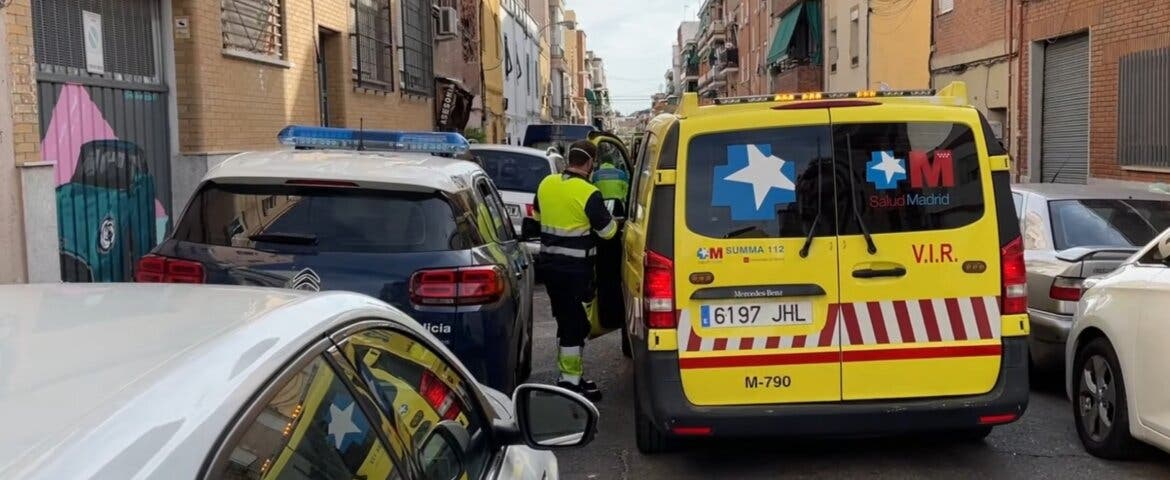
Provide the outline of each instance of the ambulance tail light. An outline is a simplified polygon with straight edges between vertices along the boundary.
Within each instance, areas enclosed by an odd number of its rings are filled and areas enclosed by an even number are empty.
[[[675,310],[674,271],[672,260],[662,255],[652,251],[647,251],[645,258],[644,283],[644,314],[648,328],[664,329],[677,327],[677,318]]]
[[[678,436],[708,436],[712,435],[712,428],[707,426],[673,426],[671,429],[671,433]]]
[[[983,425],[994,425],[1010,423],[1014,421],[1018,418],[1018,415],[1014,413],[1006,413],[1002,414],[984,415],[979,417],[979,423]]]
[[[440,380],[430,371],[424,371],[419,389],[421,394],[429,405],[445,420],[453,420],[457,419],[461,412],[453,393],[449,387]]]
[[[143,257],[138,261],[134,273],[134,281],[141,283],[185,283],[200,284],[205,282],[203,265],[198,262],[150,254]]]
[[[1022,237],[1017,237],[1001,249],[1001,269],[1002,285],[1000,301],[1001,314],[1007,315],[1014,314],[1027,314],[1027,298],[1026,275]]]
[[[1083,292],[1083,278],[1057,276],[1054,279],[1050,288],[1049,297],[1055,300],[1059,300],[1075,302],[1080,300]]]
[[[420,270],[413,274],[410,281],[410,295],[413,303],[419,305],[446,306],[459,306],[489,304],[496,302],[503,296],[505,288],[501,267],[492,265],[474,267]]]

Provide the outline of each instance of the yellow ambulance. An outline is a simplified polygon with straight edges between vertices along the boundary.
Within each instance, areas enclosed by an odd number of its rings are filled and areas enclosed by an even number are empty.
[[[635,366],[637,445],[646,454],[668,450],[679,437],[847,435],[937,431],[980,440],[995,426],[1015,421],[1025,412],[1029,395],[1025,274],[1021,238],[1010,190],[1010,160],[981,113],[967,103],[965,84],[956,82],[938,91],[879,91],[805,93],[719,99],[702,107],[696,94],[686,94],[676,112],[653,118],[638,150],[624,235],[622,275],[628,312],[625,331]]]

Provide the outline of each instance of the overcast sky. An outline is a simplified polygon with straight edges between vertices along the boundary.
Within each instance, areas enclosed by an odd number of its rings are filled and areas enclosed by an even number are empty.
[[[611,99],[614,108],[625,114],[650,107],[650,97],[665,85],[664,73],[671,67],[671,47],[676,37],[676,31],[685,14],[693,20],[701,0],[566,0],[566,9],[576,11],[579,25],[587,33],[587,48],[604,59]]]

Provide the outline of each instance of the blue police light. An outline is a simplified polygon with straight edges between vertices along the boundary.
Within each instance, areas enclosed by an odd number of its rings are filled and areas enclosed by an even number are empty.
[[[291,125],[281,130],[278,135],[278,139],[281,144],[301,149],[330,149],[394,151],[457,155],[466,153],[470,148],[468,140],[456,132],[429,132],[370,130],[357,130],[344,128]]]

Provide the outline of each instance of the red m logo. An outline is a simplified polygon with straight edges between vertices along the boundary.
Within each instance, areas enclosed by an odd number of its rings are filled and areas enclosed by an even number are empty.
[[[912,188],[937,187],[954,187],[954,165],[952,152],[948,150],[935,150],[933,157],[933,162],[928,159],[924,151],[911,151],[909,155],[910,179]]]
[[[709,258],[714,259],[722,259],[724,255],[723,254],[723,248],[719,247],[713,248],[708,248]]]

